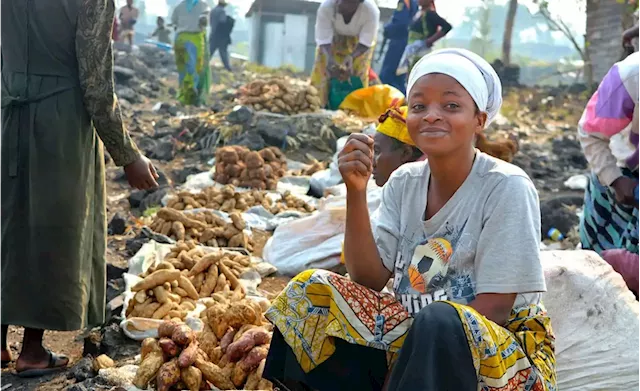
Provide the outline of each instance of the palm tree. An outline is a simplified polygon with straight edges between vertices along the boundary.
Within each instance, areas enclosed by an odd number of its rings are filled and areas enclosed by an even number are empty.
[[[518,0],[509,0],[508,8],[505,23],[505,28],[503,37],[502,50],[502,61],[504,65],[509,65],[511,61],[511,48],[513,29],[515,21],[516,14],[518,6]]]

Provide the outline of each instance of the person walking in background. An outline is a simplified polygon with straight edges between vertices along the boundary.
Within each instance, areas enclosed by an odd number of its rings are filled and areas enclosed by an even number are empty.
[[[139,10],[133,6],[133,0],[127,0],[126,5],[120,9],[119,15],[120,23],[120,30],[119,34],[124,43],[128,43],[131,47],[133,44],[134,36],[135,34],[134,27],[136,23],[139,16]]]
[[[25,327],[22,350],[15,364],[17,374],[24,377],[41,376],[66,367],[70,360],[43,347],[43,330],[69,331],[98,326],[104,322],[106,274],[106,201],[104,144],[114,162],[123,167],[131,186],[141,189],[157,188],[157,174],[151,163],[140,153],[123,124],[121,111],[114,90],[111,34],[115,12],[113,1],[71,0],[2,0],[1,5],[1,34],[9,39],[2,43],[2,73],[1,208],[1,275],[2,363],[5,367],[12,359],[7,343],[8,324]]]
[[[231,71],[230,61],[229,60],[228,47],[231,43],[231,39],[230,37],[235,21],[233,18],[227,15],[225,9],[227,5],[226,0],[219,0],[218,5],[211,11],[210,18],[210,36],[209,40],[210,48],[210,57],[213,57],[216,51],[218,51],[222,62],[226,70]]]
[[[384,58],[380,74],[380,78],[382,83],[390,85],[405,93],[406,75],[397,75],[396,73],[399,63],[408,41],[409,25],[418,11],[418,5],[416,0],[400,0],[396,9],[393,14],[391,21],[384,26],[384,38],[388,43],[388,48]]]
[[[151,37],[157,37],[159,42],[165,43],[167,44],[171,44],[171,31],[165,26],[165,22],[164,18],[158,16],[157,21],[157,25],[156,30],[152,33]]]
[[[408,42],[396,73],[399,75],[408,74],[411,70],[414,64],[422,57],[431,51],[431,49],[436,42],[450,32],[452,26],[436,12],[434,0],[419,0],[419,4],[421,9],[414,17],[409,28]]]
[[[183,0],[174,9],[171,19],[177,33],[174,45],[175,58],[179,76],[179,89],[178,100],[185,105],[200,105],[204,103],[210,87],[210,75],[209,58],[206,31],[207,20],[209,15],[209,8],[205,1],[199,0]]]
[[[311,77],[311,84],[318,89],[322,108],[327,104],[330,78],[336,77],[341,64],[351,75],[360,78],[363,87],[367,87],[369,83],[369,70],[373,54],[373,49],[377,35],[380,13],[376,4],[371,0],[324,0],[318,10],[316,18],[315,33],[317,47],[315,62]]]

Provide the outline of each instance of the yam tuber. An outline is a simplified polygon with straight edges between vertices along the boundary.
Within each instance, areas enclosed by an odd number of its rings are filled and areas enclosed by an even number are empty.
[[[172,334],[171,339],[179,345],[183,346],[187,346],[194,340],[194,336],[193,332],[189,326],[185,324],[181,324],[176,326]]]
[[[162,353],[162,350],[158,342],[155,338],[146,338],[142,341],[141,348],[141,361],[145,361],[144,360],[149,353],[154,352],[158,352]]]
[[[176,304],[172,301],[167,301],[166,303],[161,305],[153,314],[151,317],[153,319],[162,319],[173,309]]]
[[[202,229],[207,228],[205,224],[197,220],[189,218],[183,213],[175,209],[167,208],[163,208],[157,211],[157,216],[169,222],[178,221],[182,223],[185,228],[195,228]]]
[[[177,345],[172,339],[164,337],[165,338],[161,338],[158,342],[166,358],[173,358],[178,355],[179,349]]]
[[[190,366],[195,362],[197,355],[199,344],[195,338],[180,354],[178,361],[178,366],[181,368],[186,368]]]
[[[161,365],[156,378],[157,386],[157,391],[169,391],[172,386],[173,386],[180,380],[181,376],[180,368],[178,366],[177,359],[173,358],[172,360]]]
[[[189,390],[190,391],[200,391],[202,383],[202,372],[197,368],[193,366],[188,367],[181,370],[181,378]]]
[[[158,328],[158,334],[159,338],[171,338],[175,329],[181,324],[176,322],[170,321],[163,321]]]
[[[211,253],[204,256],[196,263],[190,271],[188,275],[191,277],[195,276],[198,274],[203,272],[208,269],[213,263],[218,261],[222,257],[222,253],[216,252],[215,253]]]
[[[185,290],[190,298],[194,300],[195,300],[199,299],[199,295],[197,290],[195,288],[191,282],[186,276],[182,275],[180,275],[178,279],[179,285],[179,287]]]
[[[165,282],[169,282],[173,280],[177,280],[181,275],[179,270],[172,270],[165,269],[161,270],[158,270],[152,273],[136,284],[130,289],[134,292],[137,292],[143,290],[148,290],[160,285],[161,285]]]
[[[221,369],[216,365],[212,363],[205,361],[201,358],[197,358],[195,364],[195,365],[202,373],[203,378],[214,385],[216,387],[222,390],[231,390],[236,389],[234,385],[228,377],[223,374]]]
[[[156,374],[164,363],[164,359],[162,351],[153,351],[148,353],[140,365],[133,380],[133,384],[138,388],[143,389],[147,388],[148,384],[151,380]]]
[[[233,328],[229,328],[229,330],[228,330],[220,341],[220,346],[222,350],[222,352],[226,352],[228,346],[234,341],[234,337],[237,331]]]

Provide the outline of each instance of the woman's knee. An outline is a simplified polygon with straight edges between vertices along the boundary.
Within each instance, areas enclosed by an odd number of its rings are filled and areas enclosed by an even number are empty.
[[[460,322],[458,314],[454,307],[444,302],[435,302],[422,308],[419,313],[414,316],[414,326],[417,326],[421,328],[430,328],[436,330],[440,330],[452,327],[457,327]]]

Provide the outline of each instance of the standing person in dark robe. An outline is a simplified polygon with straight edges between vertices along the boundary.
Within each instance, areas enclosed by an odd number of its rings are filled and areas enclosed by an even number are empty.
[[[123,125],[121,112],[114,90],[111,36],[115,10],[113,0],[3,0],[1,4],[1,33],[7,38],[1,48],[2,55],[1,230],[1,273],[2,359],[3,367],[12,360],[7,344],[8,324],[25,327],[21,353],[14,364],[17,374],[25,377],[40,376],[66,367],[69,360],[43,347],[43,330],[71,331],[102,324],[105,316],[106,248],[105,161],[103,143],[117,166],[123,166],[130,185],[141,190],[156,187],[157,174],[150,161],[140,153]]]
[[[400,0],[396,10],[395,10],[389,23],[384,26],[384,38],[388,43],[388,48],[384,58],[380,74],[380,80],[385,84],[391,85],[404,93],[406,82],[406,74],[400,75],[395,74],[408,40],[408,30],[411,22],[419,9],[416,0]]]
[[[231,43],[230,36],[233,25],[233,19],[226,14],[225,8],[227,4],[226,0],[219,0],[218,6],[213,9],[210,14],[210,37],[209,41],[210,47],[210,57],[213,57],[216,51],[218,51],[222,62],[226,70],[231,71],[230,61],[229,60],[228,47]]]

